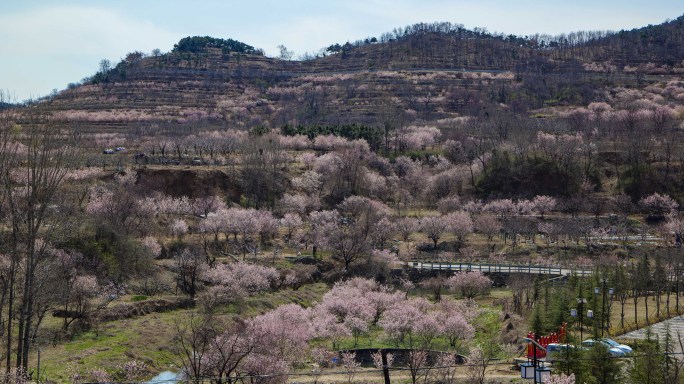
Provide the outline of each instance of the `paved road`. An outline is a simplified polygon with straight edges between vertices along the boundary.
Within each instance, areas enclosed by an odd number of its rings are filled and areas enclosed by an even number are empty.
[[[520,273],[546,275],[565,276],[576,274],[580,276],[588,276],[592,274],[593,270],[578,270],[559,267],[555,267],[527,265],[513,265],[491,264],[465,263],[426,262],[408,262],[409,266],[416,269],[433,270],[474,271],[480,271],[484,273]]]
[[[680,354],[683,352],[682,347],[678,340],[679,335],[682,339],[682,343],[684,343],[684,316],[678,316],[671,319],[651,325],[651,331],[653,335],[652,337],[658,336],[661,342],[665,340],[666,330],[666,325],[669,324],[670,334],[673,339],[675,352],[678,353],[677,358],[684,361],[684,355]],[[618,337],[622,338],[635,339],[645,339],[648,326],[625,334]]]

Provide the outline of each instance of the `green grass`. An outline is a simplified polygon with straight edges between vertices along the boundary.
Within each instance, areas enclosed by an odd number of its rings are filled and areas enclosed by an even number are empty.
[[[177,321],[183,322],[202,308],[191,309],[156,313],[124,320],[103,323],[96,329],[76,335],[73,339],[59,344],[42,347],[41,364],[42,377],[59,382],[69,382],[72,373],[79,372],[84,375],[96,368],[105,367],[109,370],[125,362],[133,359],[143,361],[150,369],[151,373],[167,370],[178,370],[178,362],[173,353],[173,341]],[[319,300],[329,288],[324,284],[318,283],[304,286],[296,291],[289,289],[259,295],[246,299],[242,307],[228,306],[220,309],[218,316],[224,318],[256,316],[283,304],[292,303],[308,306]],[[59,327],[62,323],[51,318],[46,326],[52,328]],[[30,365],[36,367],[35,354]]]
[[[174,369],[175,359],[170,348],[174,327],[174,322],[188,317],[191,311],[187,310],[178,310],[162,313],[155,313],[146,316],[101,324],[99,328],[79,335],[60,345],[43,347],[41,362],[43,373],[43,378],[64,382],[68,380],[70,375],[75,372],[86,374],[95,368],[106,367],[111,368],[133,359],[145,362],[153,372],[168,369]]]

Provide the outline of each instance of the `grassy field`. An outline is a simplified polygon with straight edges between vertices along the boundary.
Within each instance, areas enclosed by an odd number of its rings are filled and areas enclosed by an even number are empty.
[[[610,335],[618,335],[640,328],[647,326],[646,305],[645,298],[641,298],[637,304],[638,324],[635,320],[634,311],[635,306],[633,300],[629,299],[625,304],[624,312],[625,316],[624,321],[625,325],[624,330],[621,326],[621,316],[620,303],[616,301],[613,302],[610,316],[611,322]],[[670,298],[670,316],[668,316],[665,295],[662,296],[661,301],[660,317],[657,316],[656,300],[655,296],[648,297],[648,317],[650,324],[670,318],[677,315],[676,297],[673,293]],[[680,297],[679,309],[679,313],[684,312],[684,297]]]
[[[85,374],[96,368],[111,367],[134,359],[142,361],[150,368],[151,373],[167,370],[178,370],[178,362],[172,350],[173,340],[176,334],[176,324],[188,320],[192,315],[200,312],[201,308],[185,310],[177,310],[150,314],[133,318],[102,323],[96,329],[80,334],[65,342],[41,345],[41,377],[60,382],[69,382],[72,374],[78,372]],[[296,303],[307,306],[320,299],[329,288],[324,284],[318,283],[304,286],[296,291],[289,289],[258,295],[247,299],[239,308],[235,306],[224,308],[218,316],[223,318],[236,316],[249,317],[258,315],[286,303]],[[45,327],[47,331],[55,331],[61,324],[61,319],[49,318]],[[37,367],[37,353],[33,354],[30,366]]]

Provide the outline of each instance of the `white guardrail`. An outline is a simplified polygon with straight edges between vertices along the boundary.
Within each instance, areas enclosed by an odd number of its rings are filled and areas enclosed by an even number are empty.
[[[594,273],[592,270],[586,270],[556,267],[528,265],[483,264],[473,263],[427,262],[407,262],[408,266],[417,269],[429,270],[462,271],[479,271],[485,273],[520,273],[546,275],[555,275],[559,276],[568,275],[588,276]]]

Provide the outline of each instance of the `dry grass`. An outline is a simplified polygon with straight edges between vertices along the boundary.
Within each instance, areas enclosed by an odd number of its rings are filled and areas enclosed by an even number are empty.
[[[131,360],[142,360],[150,369],[150,373],[166,370],[178,370],[178,361],[173,353],[173,339],[176,334],[177,323],[182,323],[201,310],[200,308],[148,314],[143,316],[100,324],[98,328],[75,336],[70,340],[41,346],[41,365],[42,377],[59,382],[70,382],[70,375],[77,372],[86,374],[95,368],[106,368],[111,371],[118,365]],[[255,316],[286,303],[296,303],[307,306],[319,299],[328,288],[325,284],[311,284],[303,287],[296,291],[289,289],[259,295],[247,299],[241,309],[234,306],[225,307],[217,316],[223,319],[229,319],[235,316]],[[55,331],[61,324],[61,319],[49,318],[45,327],[46,331]],[[35,367],[37,363],[37,355],[35,352],[29,365]]]
[[[670,298],[670,312],[668,316],[666,301],[666,295],[662,295],[661,302],[660,316],[658,317],[656,302],[656,297],[651,295],[648,299],[648,322],[647,324],[646,304],[645,299],[641,298],[637,304],[638,322],[635,321],[634,310],[634,302],[630,299],[625,303],[624,312],[625,316],[624,321],[624,329],[621,325],[621,316],[620,303],[617,301],[613,301],[610,317],[611,325],[609,333],[615,336],[656,323],[678,315],[676,303],[676,298],[673,293]],[[679,313],[684,312],[684,297],[680,297],[679,309]]]

